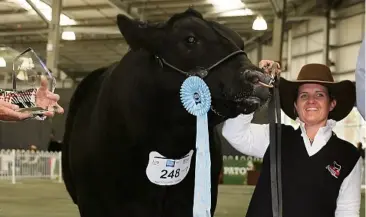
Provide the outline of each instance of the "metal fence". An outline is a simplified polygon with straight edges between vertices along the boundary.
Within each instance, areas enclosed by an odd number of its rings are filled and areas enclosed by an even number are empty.
[[[34,151],[28,150],[0,150],[0,180],[9,180],[14,184],[18,181],[24,179],[46,179],[55,180],[59,182],[63,182],[62,181],[61,152]],[[362,189],[366,189],[366,163],[364,160],[364,164],[362,170]],[[227,160],[225,156],[223,160]]]
[[[61,155],[61,152],[29,151],[31,150],[0,150],[0,180],[9,180],[14,184],[18,181],[26,179],[46,179],[55,180],[62,183]]]

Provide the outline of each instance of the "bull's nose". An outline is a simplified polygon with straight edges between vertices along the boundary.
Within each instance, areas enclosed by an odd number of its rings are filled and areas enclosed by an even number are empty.
[[[245,70],[244,73],[244,77],[246,80],[255,84],[261,85],[268,88],[273,88],[273,82],[274,82],[273,78],[269,75],[256,70]]]

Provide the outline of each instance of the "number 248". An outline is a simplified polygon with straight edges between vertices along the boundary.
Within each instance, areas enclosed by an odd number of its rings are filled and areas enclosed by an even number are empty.
[[[169,177],[172,178],[176,177],[175,178],[179,177],[180,173],[180,169],[176,169],[178,170],[172,170],[168,175],[168,171],[167,170],[163,170],[160,172],[164,173],[160,176],[160,178],[165,179]]]

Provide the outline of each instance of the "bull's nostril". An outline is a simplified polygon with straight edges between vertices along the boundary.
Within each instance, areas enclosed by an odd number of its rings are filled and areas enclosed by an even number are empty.
[[[273,88],[272,79],[270,76],[265,74],[260,71],[256,70],[250,70],[246,69],[242,74],[243,76],[246,81],[252,83],[256,85],[260,85],[264,87],[271,88]]]
[[[258,77],[258,72],[256,71],[250,70],[246,69],[248,70],[244,70],[244,72],[242,74],[245,80],[252,83],[257,84],[260,80],[259,75]]]

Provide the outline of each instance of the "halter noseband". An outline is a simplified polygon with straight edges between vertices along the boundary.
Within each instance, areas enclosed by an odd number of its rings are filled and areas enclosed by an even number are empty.
[[[155,55],[155,57],[159,63],[160,66],[163,67],[165,65],[188,77],[193,76],[197,76],[203,79],[208,76],[208,72],[217,66],[234,56],[240,54],[246,54],[245,52],[241,50],[236,50],[238,51],[235,51],[223,58],[218,61],[206,69],[199,67],[188,72],[180,69],[167,62],[164,58],[158,57],[160,56]]]

